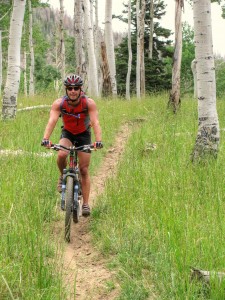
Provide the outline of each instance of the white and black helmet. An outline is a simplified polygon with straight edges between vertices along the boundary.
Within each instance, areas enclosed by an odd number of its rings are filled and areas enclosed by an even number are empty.
[[[64,81],[64,85],[67,86],[76,86],[78,87],[83,85],[83,81],[81,77],[78,75],[74,74],[71,74],[67,75]]]

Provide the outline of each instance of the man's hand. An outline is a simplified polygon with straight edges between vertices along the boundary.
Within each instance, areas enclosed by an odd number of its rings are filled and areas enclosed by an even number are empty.
[[[44,138],[41,143],[41,146],[43,146],[47,148],[50,148],[52,144],[50,140],[49,142],[49,140]]]
[[[97,141],[94,143],[94,147],[97,149],[99,149],[103,148],[103,143],[101,141]]]

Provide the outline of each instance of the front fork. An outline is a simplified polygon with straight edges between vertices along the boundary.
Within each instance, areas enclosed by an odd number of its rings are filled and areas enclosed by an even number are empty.
[[[61,208],[64,212],[65,208],[65,199],[66,185],[67,171],[65,168],[63,171],[62,189],[61,198]]]
[[[74,199],[72,200],[76,199],[76,193],[78,196],[79,190],[79,183],[77,179],[76,181],[77,171],[78,170],[72,172],[67,169],[64,169],[63,172],[62,188],[61,199],[61,208],[64,212],[65,208],[65,201],[66,185],[66,181],[68,176],[72,176],[74,179]],[[73,202],[74,204],[72,205],[76,205],[78,203],[74,203],[74,200]],[[75,206],[74,208],[76,208]]]

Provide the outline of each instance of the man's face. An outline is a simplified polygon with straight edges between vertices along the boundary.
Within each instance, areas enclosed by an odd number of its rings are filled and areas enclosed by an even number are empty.
[[[79,97],[80,93],[81,87],[68,86],[67,88],[66,86],[67,93],[69,97],[71,100],[75,100]]]

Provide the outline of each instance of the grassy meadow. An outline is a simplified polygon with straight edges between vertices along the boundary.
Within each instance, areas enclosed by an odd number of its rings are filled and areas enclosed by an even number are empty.
[[[197,102],[192,99],[183,99],[181,108],[176,116],[167,110],[168,94],[152,95],[141,101],[101,100],[97,101],[103,133],[104,149],[93,154],[91,169],[92,174],[96,171],[107,151],[112,145],[119,129],[124,122],[129,122],[132,129],[132,134],[127,143],[126,150],[120,162],[117,178],[107,183],[104,194],[100,196],[92,213],[91,226],[93,241],[104,255],[112,257],[108,267],[116,272],[118,282],[108,282],[109,289],[113,289],[116,284],[120,285],[121,293],[117,300],[172,299],[225,299],[225,283],[213,278],[210,287],[191,279],[190,267],[213,271],[225,271],[225,244],[224,239],[225,221],[224,217],[225,205],[225,152],[224,148],[225,108],[225,100],[218,100],[218,109],[221,132],[221,144],[218,158],[203,164],[191,164],[190,157],[197,131]],[[40,144],[50,110],[45,108],[31,111],[20,111],[14,121],[1,121],[0,149],[20,150],[17,155],[0,155],[0,188],[1,192],[0,211],[0,226],[1,230],[0,249],[0,299],[10,299],[61,300],[66,299],[66,291],[63,286],[60,265],[62,250],[54,240],[52,232],[52,226],[59,216],[56,210],[57,195],[56,186],[58,175],[56,164],[56,154],[49,156],[40,156],[41,152],[48,153]],[[44,95],[24,100],[21,96],[18,102],[18,108],[35,105],[51,104],[55,97]],[[60,121],[51,138],[52,142],[58,142],[61,125]]]

